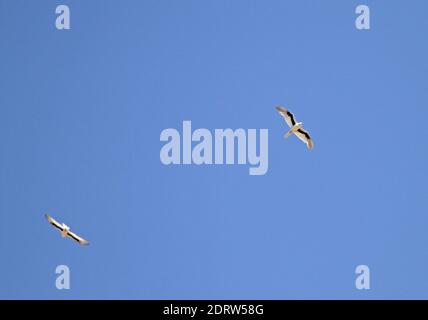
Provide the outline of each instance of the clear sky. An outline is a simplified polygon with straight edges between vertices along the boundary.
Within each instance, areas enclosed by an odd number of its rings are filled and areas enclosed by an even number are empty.
[[[400,1],[283,1],[227,0],[139,1],[30,1],[0,0],[0,298],[101,299],[105,298],[160,299],[428,298],[428,201],[427,190],[428,44],[426,40],[428,3],[424,0]],[[159,160],[161,130],[168,128],[181,128],[183,120],[191,120],[193,128],[269,129],[269,170],[265,176],[249,176],[247,165],[219,166],[165,166]],[[286,126],[273,107],[279,103],[291,109],[312,135],[316,146],[311,152],[295,137],[283,140]],[[43,218],[47,212],[92,242],[84,248],[69,239],[63,239]],[[360,31],[355,28],[355,8],[362,3],[371,8],[371,30]],[[72,30],[55,29],[55,7],[60,4],[70,5]],[[371,270],[371,290],[355,289],[355,266],[365,264]],[[55,268],[64,263],[71,271],[71,290],[57,290]]]

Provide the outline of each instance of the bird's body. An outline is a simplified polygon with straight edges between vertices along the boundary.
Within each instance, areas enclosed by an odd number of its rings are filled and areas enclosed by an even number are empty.
[[[303,123],[302,122],[298,122],[300,123],[296,123],[294,126],[293,125],[290,129],[284,136],[284,138],[288,138],[290,135],[294,133],[303,126]]]
[[[62,224],[63,230],[61,231],[61,235],[63,238],[67,236],[70,229],[68,226],[63,223]]]
[[[89,243],[88,241],[82,238],[76,234],[70,231],[70,227],[69,227],[63,223],[61,224],[54,219],[50,216],[46,214],[45,215],[45,216],[48,222],[53,226],[59,230],[62,238],[68,237],[74,240],[83,245],[88,245]]]
[[[307,145],[308,149],[312,149],[314,145],[313,141],[307,131],[303,129],[303,122],[297,122],[294,117],[294,115],[287,109],[279,106],[275,108],[277,109],[277,110],[284,119],[290,128],[290,129],[284,136],[284,138],[288,138],[290,135],[294,134]]]

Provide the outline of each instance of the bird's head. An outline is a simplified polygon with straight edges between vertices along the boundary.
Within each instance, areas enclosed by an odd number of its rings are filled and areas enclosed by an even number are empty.
[[[66,224],[63,223],[62,225],[64,229],[64,230],[69,231],[70,230],[70,226],[69,228]]]

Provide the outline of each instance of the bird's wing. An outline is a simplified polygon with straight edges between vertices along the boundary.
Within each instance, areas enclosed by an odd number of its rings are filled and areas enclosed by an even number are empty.
[[[69,237],[83,245],[88,245],[89,243],[88,241],[80,237],[74,233],[70,231],[68,231],[67,236],[69,236]]]
[[[298,138],[304,142],[305,142],[308,148],[311,149],[315,146],[314,145],[313,141],[310,136],[309,133],[302,128],[299,128],[295,133]]]
[[[294,126],[296,123],[296,121],[293,114],[287,109],[283,107],[280,106],[276,107],[276,108],[279,113],[284,119],[290,128]]]
[[[57,221],[47,214],[45,214],[45,216],[48,222],[55,227],[60,230],[63,231],[63,228],[61,224],[57,222]]]

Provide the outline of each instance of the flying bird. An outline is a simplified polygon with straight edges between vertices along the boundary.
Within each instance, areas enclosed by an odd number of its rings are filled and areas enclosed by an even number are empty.
[[[307,131],[303,129],[303,122],[297,122],[295,119],[293,114],[287,109],[283,107],[280,106],[276,107],[276,108],[279,113],[284,119],[290,128],[290,129],[284,136],[284,138],[288,138],[291,134],[294,134],[307,145],[308,149],[313,149],[314,145],[313,141]]]
[[[76,233],[71,232],[69,227],[63,223],[61,224],[47,214],[45,214],[45,216],[47,220],[50,224],[56,228],[61,231],[61,235],[64,239],[64,237],[69,237],[82,245],[88,245],[89,243],[88,241],[82,238],[75,234]]]

